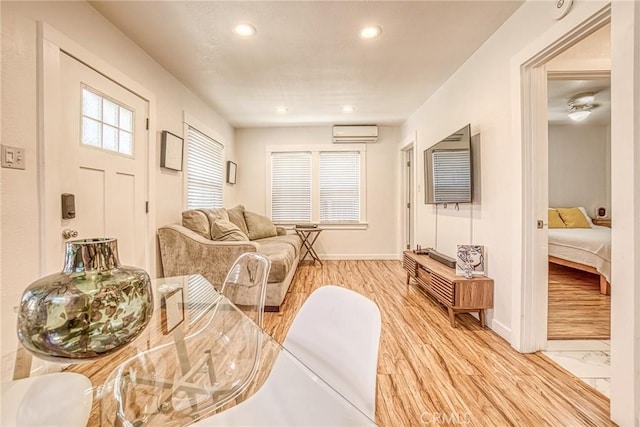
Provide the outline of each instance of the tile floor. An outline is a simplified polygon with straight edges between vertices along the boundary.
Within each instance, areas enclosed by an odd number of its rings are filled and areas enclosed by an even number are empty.
[[[549,340],[547,346],[547,350],[542,353],[571,373],[596,389],[606,396],[610,398],[610,341],[606,340]]]

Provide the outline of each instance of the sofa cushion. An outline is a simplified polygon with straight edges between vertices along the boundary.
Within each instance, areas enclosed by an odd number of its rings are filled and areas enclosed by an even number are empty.
[[[217,241],[249,241],[248,236],[241,231],[236,225],[231,222],[223,219],[219,219],[211,224],[211,239]]]
[[[216,220],[221,219],[229,222],[229,217],[226,209],[222,208],[200,208],[198,210],[204,213],[208,219],[210,227]]]
[[[204,237],[210,239],[211,234],[209,221],[205,213],[199,210],[192,210],[182,211],[182,225],[187,228]]]
[[[245,209],[243,205],[238,205],[233,208],[227,210],[228,217],[230,221],[236,225],[244,234],[248,236],[249,232],[247,226],[244,215]]]
[[[271,261],[271,269],[268,278],[269,283],[283,282],[294,263],[296,258],[294,247],[289,243],[275,242],[274,241],[268,242],[260,241],[260,253],[265,254]]]
[[[248,235],[250,240],[262,239],[268,237],[277,236],[276,228],[272,221],[268,217],[252,212],[244,210],[244,215],[248,230]]]
[[[290,245],[294,248],[294,252],[295,256],[298,256],[302,245],[302,242],[300,238],[297,234],[288,234],[284,235],[279,235],[275,237],[270,237],[258,240],[257,242],[261,244],[278,243],[286,243]]]

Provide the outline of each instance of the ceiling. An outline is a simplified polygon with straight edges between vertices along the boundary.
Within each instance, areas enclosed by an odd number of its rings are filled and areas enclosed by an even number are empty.
[[[462,1],[113,1],[90,1],[91,5],[177,78],[236,127],[325,124],[360,124],[397,125],[407,119],[521,5],[522,1],[471,1]],[[241,39],[231,31],[238,22],[250,22],[257,30],[256,36]],[[377,25],[383,29],[380,38],[366,40],[359,38],[358,32],[364,25]],[[355,112],[343,113],[344,105],[354,105]],[[287,107],[287,113],[277,113],[276,107]]]
[[[603,125],[610,124],[611,118],[611,103],[610,78],[597,78],[597,79],[553,80],[548,80],[548,120],[550,124],[570,124],[574,125],[587,124],[594,124]],[[595,107],[589,117],[581,122],[575,122],[568,118],[569,109],[568,104],[569,100],[577,95],[590,92],[595,94]]]

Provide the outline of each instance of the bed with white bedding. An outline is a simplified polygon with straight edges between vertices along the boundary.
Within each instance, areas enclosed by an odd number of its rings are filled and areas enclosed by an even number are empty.
[[[611,228],[591,224],[591,228],[556,228],[548,230],[549,261],[558,264],[598,274],[600,275],[601,294],[610,294],[611,250]]]

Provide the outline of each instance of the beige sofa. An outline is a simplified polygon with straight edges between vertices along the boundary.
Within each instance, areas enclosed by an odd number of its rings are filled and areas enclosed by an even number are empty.
[[[182,215],[182,225],[174,224],[161,227],[158,232],[163,270],[165,277],[199,273],[206,277],[218,290],[230,268],[239,255],[246,252],[258,252],[266,255],[271,261],[271,269],[268,280],[266,299],[266,311],[279,311],[293,278],[299,261],[302,242],[296,234],[288,234],[284,228],[274,226],[268,218],[245,210],[243,206],[239,205],[231,209],[199,209],[184,211]],[[241,300],[233,303],[244,304]]]

